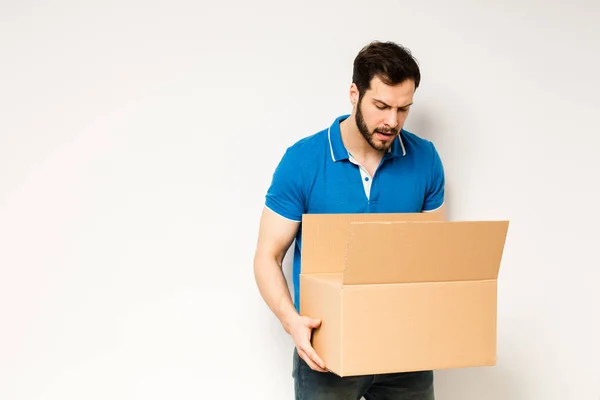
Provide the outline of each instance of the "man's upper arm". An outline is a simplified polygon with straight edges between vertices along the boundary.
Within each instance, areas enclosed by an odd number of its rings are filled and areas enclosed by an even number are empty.
[[[443,165],[439,155],[434,145],[431,143],[432,154],[431,176],[423,206],[423,212],[444,212],[445,194],[445,177]]]
[[[257,253],[262,254],[266,253],[270,256],[276,256],[280,262],[293,241],[305,210],[304,184],[302,167],[303,159],[294,148],[289,148],[282,157],[273,174],[271,183],[265,197],[265,205],[261,219]]]
[[[262,257],[275,258],[280,264],[293,241],[297,232],[300,223],[285,218],[274,212],[265,206],[263,210],[260,222],[257,247],[256,252],[256,257]]]

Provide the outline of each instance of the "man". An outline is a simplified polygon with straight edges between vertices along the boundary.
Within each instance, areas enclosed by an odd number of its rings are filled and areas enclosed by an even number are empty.
[[[365,213],[444,212],[444,172],[440,158],[432,143],[402,129],[420,82],[420,70],[409,51],[393,42],[374,42],[360,50],[354,61],[353,81],[349,91],[353,113],[335,119],[330,127],[300,140],[287,149],[274,173],[260,222],[259,235],[254,263],[256,281],[262,297],[295,342],[293,366],[296,399],[324,400],[345,399],[409,400],[430,400],[434,398],[432,371],[351,377],[340,377],[326,370],[326,366],[310,344],[311,332],[322,322],[298,313],[301,239],[300,221],[304,213]],[[294,302],[291,297],[282,270],[282,260],[295,238],[293,273]]]

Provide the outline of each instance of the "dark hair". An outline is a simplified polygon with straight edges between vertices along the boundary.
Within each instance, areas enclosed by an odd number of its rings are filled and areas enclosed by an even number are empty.
[[[356,84],[361,96],[365,91],[369,89],[371,80],[376,76],[380,78],[386,85],[394,85],[399,84],[408,79],[412,79],[415,84],[415,89],[418,87],[421,79],[419,67],[416,60],[411,54],[410,50],[393,42],[384,42],[374,41],[361,49],[354,60],[352,81]]]

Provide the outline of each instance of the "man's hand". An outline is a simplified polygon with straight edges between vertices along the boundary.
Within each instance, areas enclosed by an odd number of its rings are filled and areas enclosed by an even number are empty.
[[[293,339],[299,355],[309,366],[313,370],[321,372],[327,372],[325,365],[312,346],[310,341],[312,334],[312,330],[320,326],[321,321],[302,316],[295,314],[288,323],[288,332]]]

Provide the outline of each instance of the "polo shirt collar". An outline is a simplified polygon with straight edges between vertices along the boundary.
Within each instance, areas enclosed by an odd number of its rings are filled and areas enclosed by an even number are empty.
[[[337,118],[328,129],[328,138],[331,157],[334,162],[349,159],[349,153],[343,143],[341,136],[340,123],[351,115],[344,115]],[[384,158],[392,158],[406,155],[406,149],[402,140],[403,128],[397,137],[396,137]]]

